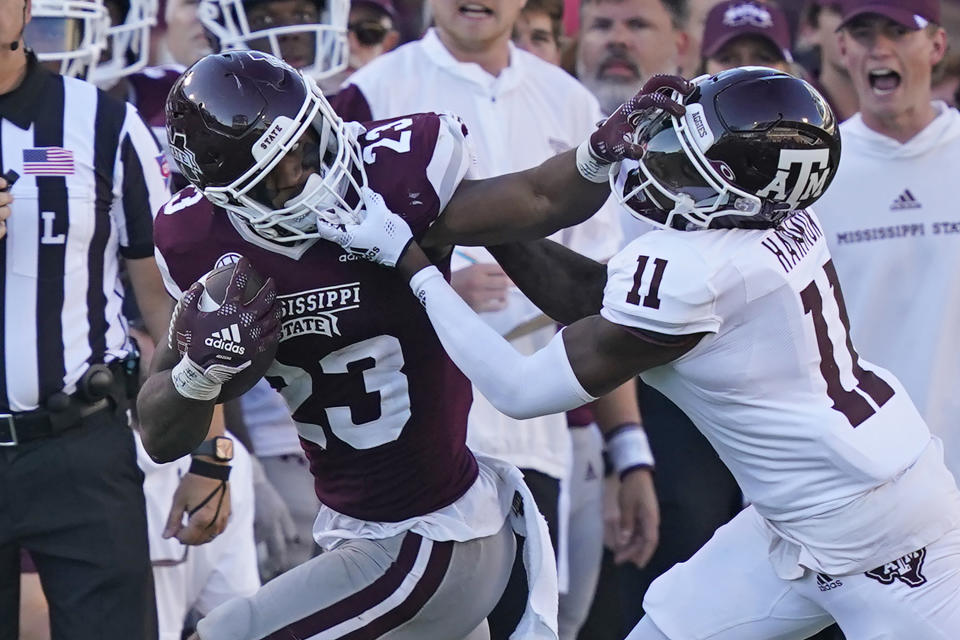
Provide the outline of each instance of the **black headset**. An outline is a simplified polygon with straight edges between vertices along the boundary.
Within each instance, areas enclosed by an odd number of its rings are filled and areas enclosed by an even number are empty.
[[[18,37],[16,41],[10,43],[9,48],[12,51],[18,50],[20,38],[21,40],[25,29],[25,24],[26,12],[27,0],[24,0],[22,12],[22,24],[20,32]]]

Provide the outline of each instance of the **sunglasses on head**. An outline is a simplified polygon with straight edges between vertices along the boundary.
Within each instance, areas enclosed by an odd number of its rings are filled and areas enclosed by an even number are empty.
[[[359,22],[348,25],[348,29],[353,32],[360,43],[365,46],[374,46],[382,43],[389,31],[389,29],[378,22],[372,21],[366,21],[364,22]]]

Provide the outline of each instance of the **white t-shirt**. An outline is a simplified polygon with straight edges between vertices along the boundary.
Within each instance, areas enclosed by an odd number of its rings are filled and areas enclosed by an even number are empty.
[[[936,101],[937,117],[920,133],[904,144],[869,129],[858,114],[841,126],[843,149],[838,173],[817,206],[843,287],[855,343],[864,357],[892,371],[901,380],[934,433],[943,440],[946,460],[955,477],[960,478],[960,317],[960,215],[952,177],[960,163],[960,113]]]
[[[510,65],[495,77],[476,64],[458,62],[444,46],[432,28],[420,39],[379,57],[352,75],[347,82],[361,90],[374,120],[427,110],[457,114],[468,127],[477,153],[477,163],[468,178],[485,178],[534,167],[555,154],[577,146],[591,133],[602,116],[597,101],[589,91],[563,70],[510,45]],[[571,455],[565,415],[560,414],[519,421],[500,414],[474,387],[474,402],[469,416],[468,443],[472,449],[509,461],[521,468],[532,468],[557,478],[564,477],[570,465]],[[600,212],[581,225],[558,232],[552,238],[581,253],[605,261],[619,249],[621,235],[617,207],[610,199]],[[503,335],[541,313],[518,289],[510,292],[506,311],[480,314]],[[554,326],[546,326],[511,341],[518,350],[529,354],[545,345],[555,333]],[[465,247],[456,251],[452,265],[455,270],[477,262],[495,263],[485,248]]]
[[[793,548],[789,562],[833,574],[859,570],[886,553],[893,558],[923,546],[960,521],[960,495],[935,451],[917,462],[934,441],[903,387],[891,373],[856,357],[849,346],[836,279],[818,219],[809,211],[796,213],[776,230],[653,231],[637,238],[609,263],[602,315],[616,324],[673,335],[707,332],[696,347],[672,363],[646,371],[641,377],[676,403],[708,438],[757,510]],[[903,491],[878,491],[878,487],[908,475],[911,501],[903,501]],[[905,473],[917,463],[918,473]],[[804,525],[816,518],[817,528]]]
[[[290,409],[282,395],[274,390],[264,378],[240,398],[240,405],[245,423],[256,455],[261,458],[265,457],[303,454],[296,425],[292,418]]]

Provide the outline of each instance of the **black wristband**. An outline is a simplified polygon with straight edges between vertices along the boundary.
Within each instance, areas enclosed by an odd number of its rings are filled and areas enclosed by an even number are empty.
[[[228,480],[232,466],[216,464],[193,458],[188,472],[197,475],[208,478],[219,480],[225,482]]]

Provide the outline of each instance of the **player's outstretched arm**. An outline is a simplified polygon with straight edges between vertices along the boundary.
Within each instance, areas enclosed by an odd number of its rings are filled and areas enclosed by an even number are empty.
[[[429,318],[446,351],[458,366],[501,412],[519,419],[561,412],[594,400],[647,369],[673,360],[694,346],[703,334],[676,336],[645,335],[641,331],[616,325],[596,315],[578,321],[556,336],[546,347],[529,356],[522,355],[480,318],[455,292],[412,237],[409,227],[403,219],[390,211],[379,194],[364,186],[361,191],[365,209],[364,219],[358,224],[335,225],[319,222],[318,227],[324,238],[363,258],[384,266],[394,267],[409,280],[411,288],[425,306]]]
[[[397,263],[397,269],[409,279],[411,287],[424,306],[431,322],[446,351],[457,365],[499,411],[518,419],[561,412],[579,406],[611,391],[644,370],[667,363],[683,355],[697,343],[703,335],[677,336],[645,335],[637,331],[616,325],[596,315],[578,321],[563,330],[545,347],[531,355],[523,355],[483,321],[454,291],[417,245],[410,243]]]
[[[548,239],[492,246],[487,248],[511,279],[529,299],[549,317],[564,325],[569,325],[583,318],[600,313],[607,271],[604,265]]]
[[[686,108],[666,95],[674,90],[687,96],[695,87],[680,76],[658,75],[649,79],[639,93],[609,116],[578,149],[562,153],[531,169],[479,181],[463,181],[441,215],[422,240],[423,247],[455,245],[487,245],[545,237],[560,229],[580,223],[594,214],[609,196],[608,180],[610,173],[625,158],[639,159],[644,149],[633,142],[634,132],[641,126],[664,111],[680,117]]]
[[[644,149],[632,141],[638,128],[664,111],[679,117],[685,112],[684,107],[667,95],[675,91],[687,96],[695,87],[681,76],[657,75],[649,79],[638,93],[614,112],[578,148],[550,158],[537,167],[489,179],[463,182],[421,242],[424,247],[459,245],[487,245],[546,237],[556,231],[582,222],[597,212],[609,196],[608,178],[624,158],[639,159]]]

